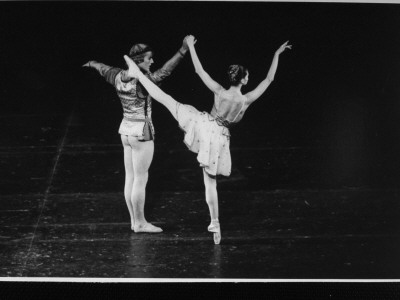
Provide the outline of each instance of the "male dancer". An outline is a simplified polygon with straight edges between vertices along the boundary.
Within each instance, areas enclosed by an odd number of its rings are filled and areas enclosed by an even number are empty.
[[[162,232],[162,229],[147,222],[144,215],[145,194],[145,190],[148,179],[148,172],[154,153],[154,128],[151,117],[152,107],[151,98],[146,90],[138,79],[129,77],[125,71],[119,68],[112,67],[96,61],[90,61],[82,66],[94,68],[108,82],[114,86],[122,104],[123,112],[123,118],[119,130],[124,151],[125,179],[124,195],[130,215],[131,221],[131,229],[135,232],[157,233]],[[153,62],[153,52],[152,48],[145,44],[137,44],[133,45],[129,53],[129,57],[133,60],[147,77],[153,82],[158,84],[172,72],[185,55],[188,50],[188,48],[185,38],[181,47],[177,53],[159,69],[151,74],[150,69]]]

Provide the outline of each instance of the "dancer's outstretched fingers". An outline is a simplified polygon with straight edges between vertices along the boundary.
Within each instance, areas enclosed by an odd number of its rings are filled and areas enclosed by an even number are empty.
[[[287,45],[289,41],[286,41],[285,43],[280,46],[276,52],[277,54],[281,54],[283,52],[288,48],[289,49],[291,49],[292,45]]]

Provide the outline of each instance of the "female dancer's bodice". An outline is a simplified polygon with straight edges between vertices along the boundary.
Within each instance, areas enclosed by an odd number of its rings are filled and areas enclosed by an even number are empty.
[[[219,124],[226,127],[230,127],[234,124],[239,122],[242,118],[245,110],[245,106],[246,98],[244,95],[234,95],[226,91],[221,91],[215,98],[213,107],[210,113],[216,120]]]

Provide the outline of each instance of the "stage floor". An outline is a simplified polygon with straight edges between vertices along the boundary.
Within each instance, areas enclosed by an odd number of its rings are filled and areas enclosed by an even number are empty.
[[[19,115],[9,114],[0,116],[2,132],[0,143],[0,277],[145,278],[216,279],[400,279],[400,192],[392,185],[385,185],[385,171],[367,161],[363,155],[351,161],[358,173],[347,172],[345,177],[340,171],[348,162],[330,158],[333,153],[351,152],[356,155],[357,149],[328,149],[300,146],[275,146],[267,143],[268,137],[258,138],[252,129],[247,132],[245,125],[232,134],[232,149],[233,169],[231,177],[218,180],[222,238],[221,245],[214,245],[212,235],[207,232],[209,217],[202,184],[202,172],[195,159],[196,155],[187,151],[182,141],[182,134],[177,127],[166,126],[157,132],[154,160],[151,167],[145,208],[147,220],[163,228],[162,234],[136,234],[130,230],[129,217],[122,191],[124,182],[123,150],[117,133],[119,122],[103,112],[89,114],[77,107],[67,113]],[[372,172],[382,181],[368,181]]]

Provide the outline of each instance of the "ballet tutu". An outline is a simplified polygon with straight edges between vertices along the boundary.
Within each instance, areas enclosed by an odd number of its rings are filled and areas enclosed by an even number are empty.
[[[180,127],[184,132],[184,142],[191,151],[198,154],[197,159],[201,167],[203,167],[208,174],[213,176],[218,175],[229,176],[231,173],[231,157],[229,148],[230,144],[230,133],[228,128],[217,124],[216,120],[208,112],[200,112],[195,108],[193,106],[177,103],[177,119]]]

